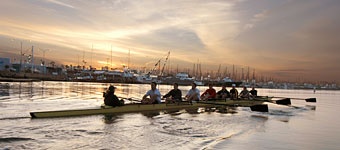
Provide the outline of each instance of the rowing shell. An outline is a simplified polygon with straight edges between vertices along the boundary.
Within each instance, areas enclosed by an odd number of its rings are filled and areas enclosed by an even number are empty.
[[[169,110],[174,110],[190,108],[194,108],[210,106],[215,105],[221,105],[239,107],[249,107],[253,106],[260,105],[264,102],[268,101],[268,99],[262,99],[260,100],[226,100],[220,101],[222,100],[212,101],[202,101],[196,102],[189,104],[188,102],[184,102],[173,104],[167,104],[163,103],[159,104],[141,104],[137,103],[133,104],[127,104],[123,106],[117,107],[109,107],[107,106],[98,108],[90,109],[65,110],[53,111],[30,112],[31,117],[34,118],[40,118],[63,117],[76,116],[87,115],[108,114],[121,113],[142,112],[146,111]]]

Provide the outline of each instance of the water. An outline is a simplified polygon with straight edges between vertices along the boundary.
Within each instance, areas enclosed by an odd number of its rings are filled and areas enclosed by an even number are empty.
[[[262,95],[302,98],[317,97],[317,103],[307,103],[302,100],[292,100],[292,107],[269,104],[269,113],[251,112],[249,108],[236,108],[232,111],[238,113],[225,113],[201,108],[197,110],[183,110],[168,112],[133,113],[114,115],[99,115],[59,118],[30,119],[29,112],[34,111],[53,110],[97,107],[103,103],[102,93],[110,84],[70,82],[48,82],[23,83],[17,82],[1,83],[0,98],[0,149],[295,149],[340,149],[340,138],[339,121],[340,91],[317,91],[314,95],[312,90],[286,90],[258,89],[258,93]],[[150,85],[116,84],[117,88],[116,94],[121,97],[132,97],[137,99],[143,96],[146,91],[150,89]],[[163,95],[173,86],[162,85],[158,86]],[[179,86],[184,94],[191,86]],[[199,87],[202,93],[207,87]]]

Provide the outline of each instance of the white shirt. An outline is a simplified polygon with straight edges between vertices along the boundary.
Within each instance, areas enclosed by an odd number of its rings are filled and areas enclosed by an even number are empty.
[[[157,99],[158,103],[161,103],[161,94],[158,89],[153,90],[155,91],[151,90],[147,91],[148,92],[144,95],[149,96],[150,96],[150,97],[154,95],[157,95],[156,101]]]
[[[200,92],[197,88],[193,89],[192,88],[188,91],[187,96],[195,94],[197,95],[198,100],[200,100]]]

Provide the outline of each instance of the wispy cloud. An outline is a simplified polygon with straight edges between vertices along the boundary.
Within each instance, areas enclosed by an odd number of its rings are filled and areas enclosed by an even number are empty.
[[[58,0],[47,0],[48,2],[56,4],[62,6],[70,8],[75,8],[75,7],[69,4],[62,2]]]
[[[340,20],[337,16],[340,12],[340,3],[335,0],[326,0],[321,2],[317,0],[288,1],[276,0],[271,1],[261,0],[257,1],[239,0],[226,1],[222,0],[207,1],[203,0],[143,1],[133,1],[111,0],[95,1],[89,0],[73,1],[56,0],[22,1],[12,0],[14,1],[3,1],[0,7],[0,35],[9,39],[23,39],[30,40],[42,47],[53,47],[57,55],[64,55],[68,52],[70,57],[62,57],[64,62],[75,62],[74,57],[83,53],[93,53],[94,60],[98,60],[98,65],[104,63],[112,45],[115,57],[119,60],[125,60],[118,58],[126,55],[129,48],[135,64],[145,64],[170,50],[173,52],[173,63],[183,64],[183,67],[190,66],[199,60],[212,69],[217,68],[219,64],[237,64],[267,70],[275,70],[305,68],[310,71],[326,68],[322,66],[333,66],[339,58],[339,28]],[[0,43],[7,43],[3,37]],[[90,48],[94,44],[94,51]]]

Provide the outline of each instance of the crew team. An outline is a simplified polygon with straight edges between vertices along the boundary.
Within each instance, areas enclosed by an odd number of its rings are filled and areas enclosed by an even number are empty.
[[[247,91],[247,87],[243,87],[243,89],[240,94],[233,83],[232,88],[229,92],[226,88],[226,85],[222,85],[222,89],[217,92],[214,88],[212,84],[208,84],[209,88],[207,89],[201,94],[195,83],[192,83],[191,86],[192,86],[185,96],[184,99],[190,102],[195,101],[200,101],[200,100],[204,101],[218,99],[224,99],[230,98],[231,100],[244,99],[253,99],[257,97],[257,91],[253,86],[251,91]],[[166,94],[162,97],[160,91],[156,88],[158,83],[152,82],[151,85],[151,89],[147,91],[145,95],[142,97],[141,104],[161,104],[161,99],[165,99],[165,103],[174,103],[182,101],[182,93],[180,89],[178,89],[178,84],[176,83],[173,84],[173,89]],[[104,104],[110,106],[120,106],[124,105],[124,101],[119,99],[114,93],[116,88],[111,84],[109,88],[103,95],[104,99]]]

